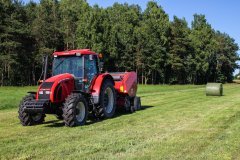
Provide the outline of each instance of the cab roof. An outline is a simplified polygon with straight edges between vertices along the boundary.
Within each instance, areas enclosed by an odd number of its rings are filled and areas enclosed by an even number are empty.
[[[54,56],[72,56],[77,54],[86,55],[96,55],[98,54],[94,52],[89,49],[79,49],[77,50],[71,50],[58,52],[54,52],[53,55]]]

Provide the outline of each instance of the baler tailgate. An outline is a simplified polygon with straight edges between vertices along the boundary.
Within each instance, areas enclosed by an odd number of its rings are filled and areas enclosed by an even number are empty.
[[[115,82],[115,88],[119,93],[123,92],[121,93],[127,94],[131,97],[132,97],[136,96],[137,88],[137,74],[134,72],[117,72],[115,73],[110,73],[113,78]]]

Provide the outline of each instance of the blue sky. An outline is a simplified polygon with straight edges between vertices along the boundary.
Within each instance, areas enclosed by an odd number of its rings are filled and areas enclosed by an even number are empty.
[[[240,1],[236,0],[226,1],[228,0],[156,0],[163,8],[169,15],[171,21],[174,15],[175,15],[181,18],[185,17],[189,24],[190,25],[193,18],[193,14],[197,13],[206,15],[207,20],[211,24],[214,29],[219,30],[227,33],[236,40],[236,43],[240,44],[240,21],[239,17],[240,13]],[[91,5],[97,4],[102,7],[106,7],[110,6],[115,2],[123,3],[126,2],[129,4],[136,4],[140,5],[143,10],[145,9],[147,4],[148,0],[127,0],[129,1],[123,0],[88,0],[88,3]],[[25,0],[23,1],[27,2],[30,0]],[[34,0],[37,2],[39,0]]]

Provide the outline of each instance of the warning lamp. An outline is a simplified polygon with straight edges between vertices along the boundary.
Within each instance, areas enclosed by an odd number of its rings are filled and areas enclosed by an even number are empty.
[[[102,53],[99,53],[98,56],[99,58],[103,58],[103,57]]]
[[[120,87],[120,92],[124,92],[124,88],[122,84]]]
[[[43,80],[38,80],[38,81],[39,86],[42,82],[43,84]]]

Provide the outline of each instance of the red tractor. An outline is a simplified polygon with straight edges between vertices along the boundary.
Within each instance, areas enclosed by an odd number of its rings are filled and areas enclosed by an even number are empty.
[[[65,125],[70,127],[85,124],[90,112],[95,117],[100,119],[113,117],[115,113],[116,107],[124,107],[128,112],[133,112],[141,108],[141,103],[140,98],[136,96],[137,88],[137,76],[135,72],[113,73],[101,73],[101,63],[98,54],[88,49],[82,49],[80,50],[75,50],[59,52],[54,52],[53,55],[54,58],[52,68],[52,77],[47,79],[48,58],[46,57],[44,61],[44,76],[43,81],[36,92],[27,92],[29,93],[20,103],[18,112],[20,121],[23,126],[26,126],[43,123],[46,114],[55,114],[58,119],[63,119]]]

